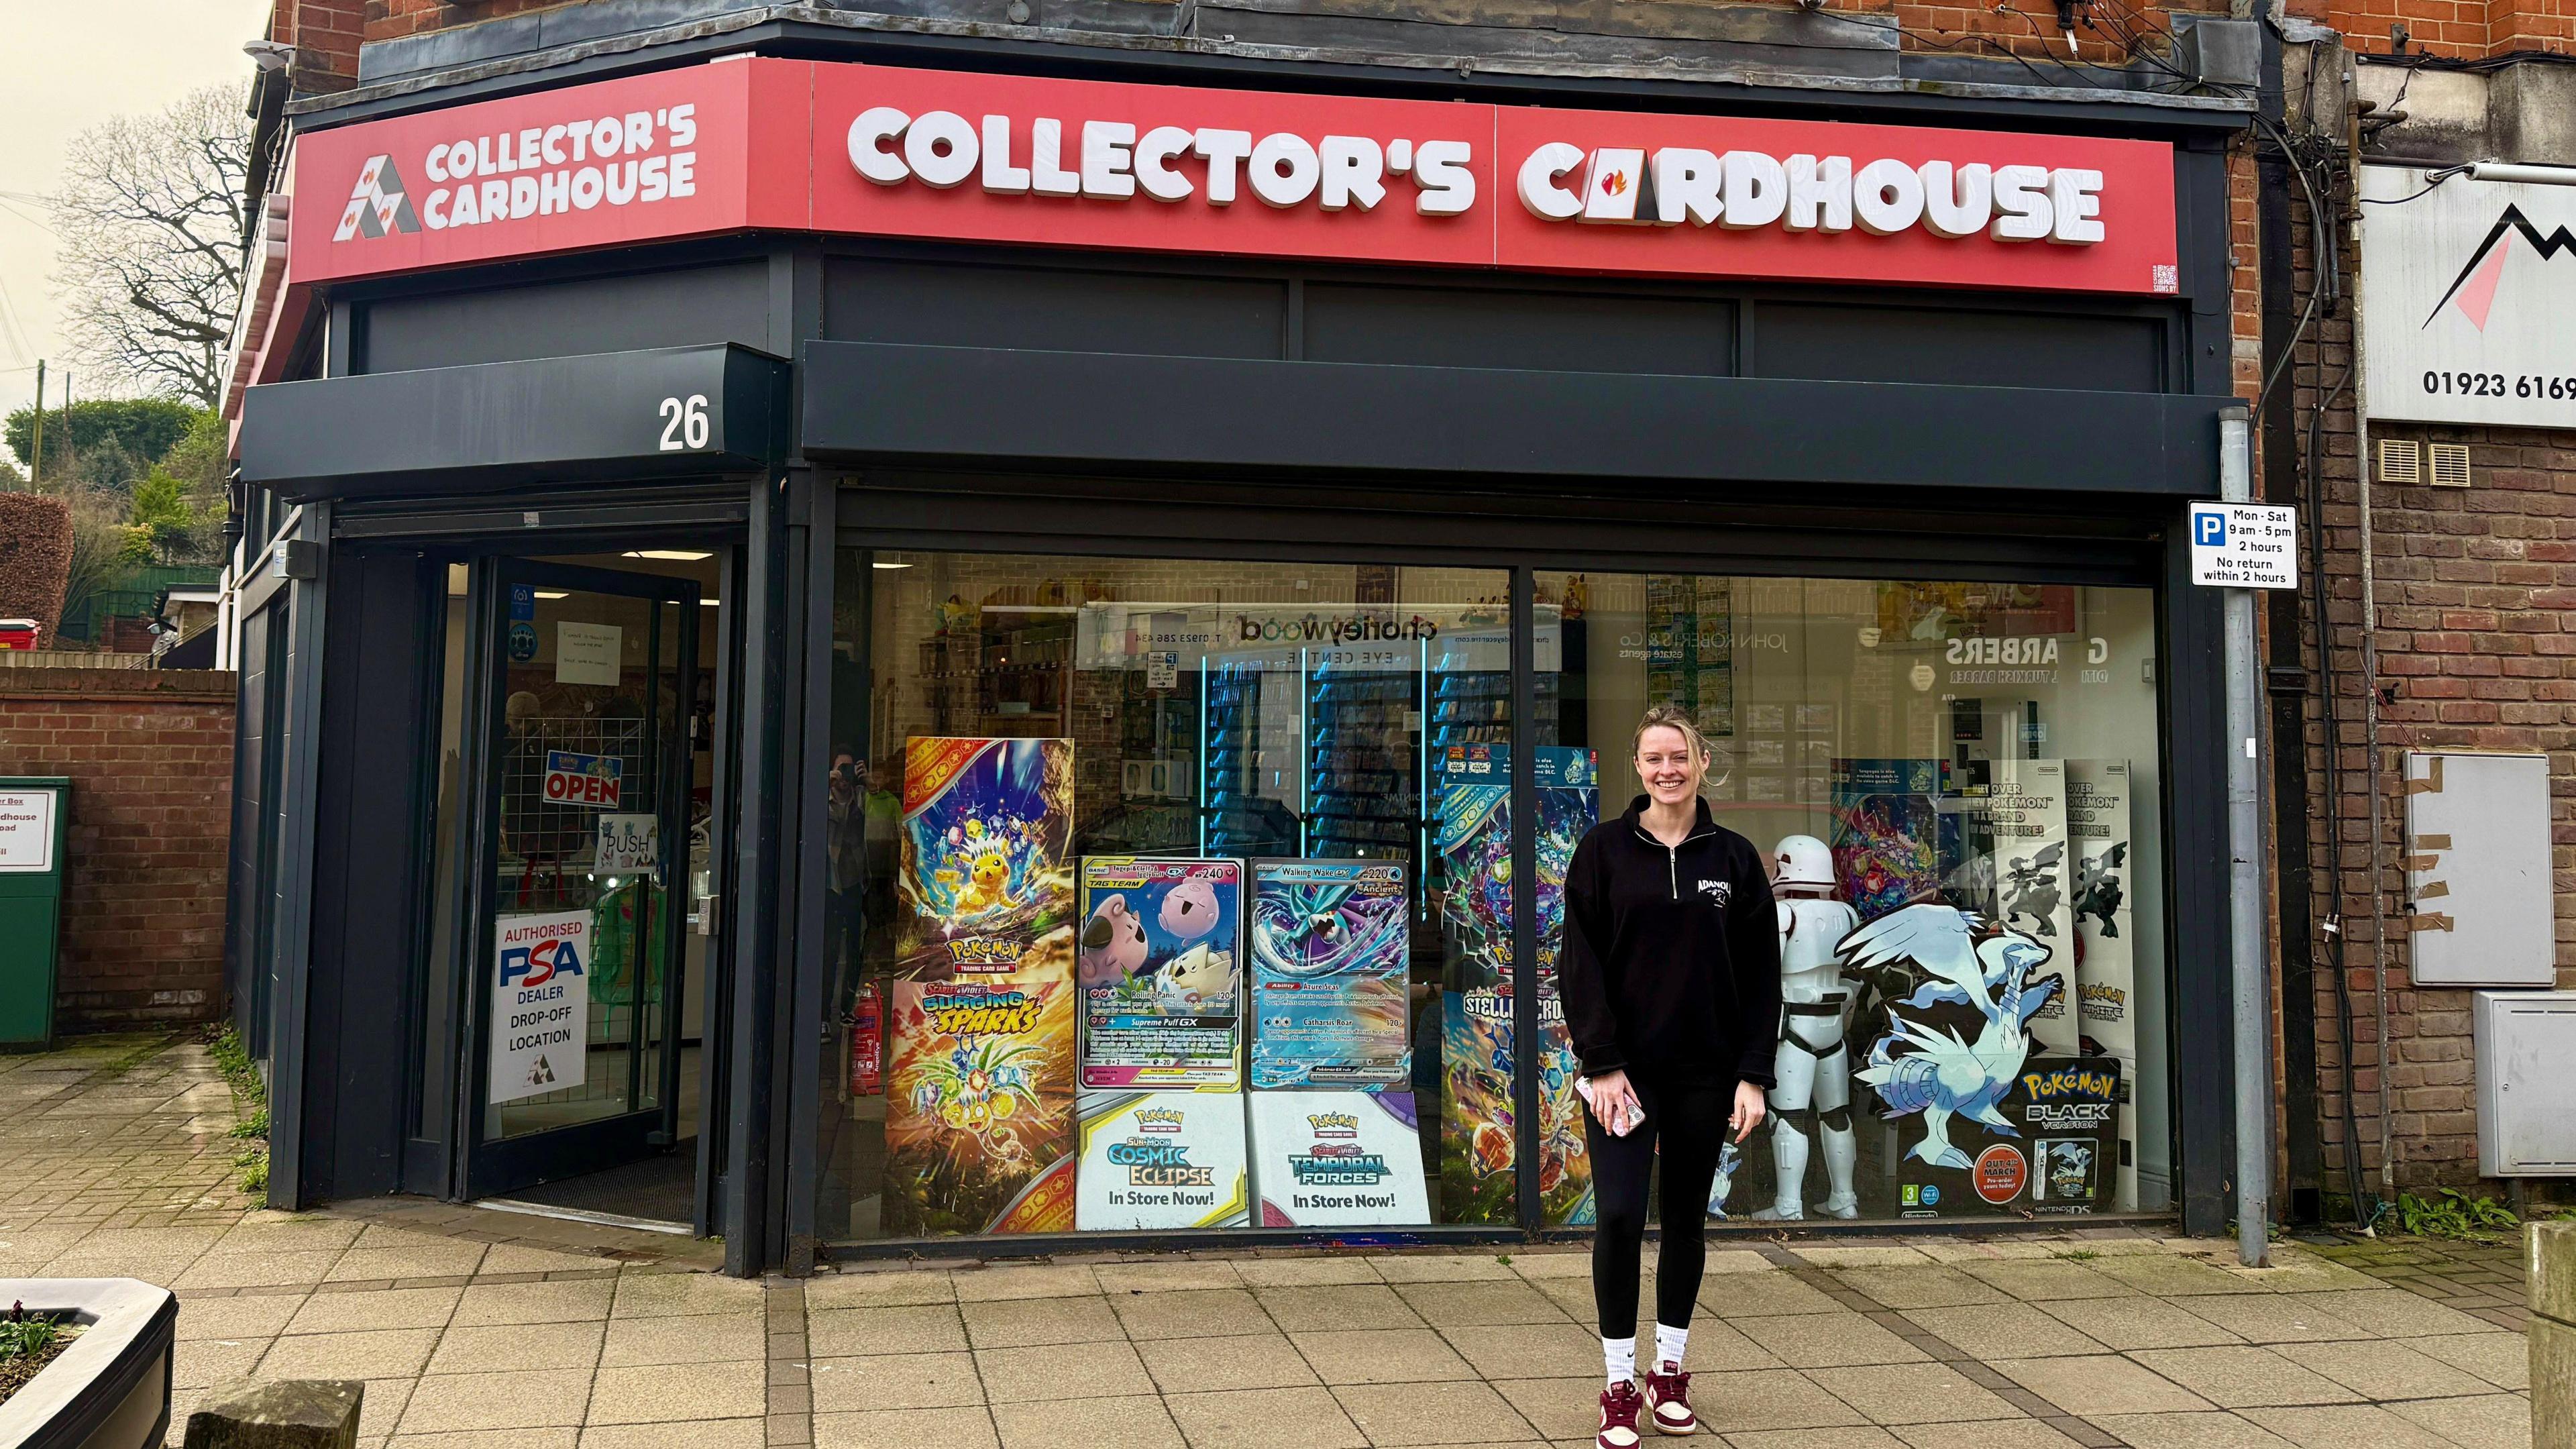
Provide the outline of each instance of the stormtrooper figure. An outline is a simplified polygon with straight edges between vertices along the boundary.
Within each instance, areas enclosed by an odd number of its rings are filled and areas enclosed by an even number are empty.
[[[1821,1137],[1829,1191],[1818,1206],[1821,1214],[1846,1220],[1858,1216],[1854,1182],[1857,1143],[1850,1112],[1850,1071],[1844,1038],[1850,994],[1834,947],[1860,924],[1854,908],[1833,898],[1836,880],[1828,846],[1810,835],[1783,837],[1775,851],[1773,888],[1779,930],[1784,1017],[1775,1070],[1778,1084],[1768,1094],[1776,1187],[1775,1204],[1753,1214],[1761,1220],[1793,1220],[1805,1217],[1803,1188],[1812,1134]]]

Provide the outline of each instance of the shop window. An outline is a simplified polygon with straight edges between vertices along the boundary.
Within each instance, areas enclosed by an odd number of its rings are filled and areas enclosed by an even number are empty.
[[[833,1075],[823,1109],[822,1232],[836,1240],[1084,1230],[1147,1232],[1254,1226],[1363,1230],[1516,1221],[1509,1039],[1481,1024],[1508,995],[1508,812],[1502,774],[1461,774],[1471,752],[1498,751],[1510,727],[1509,574],[1499,570],[844,551],[839,560],[836,701],[827,857]],[[1559,665],[1545,629],[1539,642],[1551,678]]]
[[[1554,716],[1538,721],[1542,750],[1568,760],[1599,756],[1603,810],[1617,812],[1640,793],[1628,745],[1645,707],[1666,702],[1691,714],[1713,755],[1704,793],[1714,820],[1746,836],[1773,863],[1786,997],[1772,1121],[1722,1171],[1711,1214],[1898,1219],[2162,1209],[2169,1199],[2157,686],[2150,591],[2051,585],[1539,572],[1540,617],[1559,616],[1564,664]]]

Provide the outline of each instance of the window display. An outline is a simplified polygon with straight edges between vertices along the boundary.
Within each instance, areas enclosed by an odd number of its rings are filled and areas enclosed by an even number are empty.
[[[1512,1219],[1508,1040],[1486,1043],[1477,1064],[1502,1085],[1493,1103],[1456,1106],[1443,1093],[1444,1012],[1461,996],[1508,1004],[1508,809],[1502,793],[1455,795],[1440,762],[1471,749],[1502,757],[1510,720],[1508,576],[1500,572],[1362,565],[1228,564],[916,553],[842,555],[834,741],[854,777],[832,797],[857,928],[831,934],[835,986],[822,1221],[831,1238],[1252,1226],[1387,1228]],[[1478,811],[1504,834],[1449,823],[1451,811]]]
[[[839,557],[828,932],[832,974],[820,1220],[827,1239],[1240,1227],[1389,1228],[1520,1224],[1520,1074],[1535,1078],[1538,1210],[1545,1225],[1589,1226],[1597,1213],[1574,1055],[1558,990],[1566,866],[1583,834],[1638,794],[1628,733],[1648,704],[1678,707],[1709,739],[1709,808],[1768,859],[1785,1001],[1769,1121],[1719,1162],[1709,1216],[1754,1221],[2040,1214],[2162,1207],[2170,1182],[2164,1084],[2153,599],[2146,591],[2047,585],[1535,572],[1531,785],[1514,790],[1509,572],[1409,565],[1252,563],[848,550]],[[1528,820],[1535,959],[1515,960],[1515,834]],[[1516,1042],[1515,995],[1535,995],[1538,1041]]]
[[[2140,979],[2137,962],[2161,959],[2161,917],[2150,911],[2154,794],[2135,785],[2158,761],[2152,599],[2148,591],[2037,585],[1541,573],[1538,600],[1559,610],[1567,665],[1552,744],[1600,746],[1606,810],[1636,792],[1624,751],[1610,747],[1649,703],[1685,710],[1711,740],[1707,791],[1714,817],[1768,849],[1780,927],[1784,1009],[1767,1138],[1722,1172],[1710,1213],[1766,1220],[2044,1214],[2163,1207],[2169,1187],[2159,981]]]

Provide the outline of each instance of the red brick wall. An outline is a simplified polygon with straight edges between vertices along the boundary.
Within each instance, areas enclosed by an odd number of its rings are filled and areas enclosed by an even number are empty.
[[[2342,772],[2340,838],[2329,843],[2325,730],[2316,703],[2311,594],[2302,594],[2300,656],[2311,677],[2304,741],[2311,799],[2304,803],[2314,920],[2340,914],[2354,1048],[2351,1116],[2367,1193],[2381,1193],[2382,1064],[2392,1177],[2401,1192],[2477,1180],[2471,991],[2412,986],[2403,898],[2403,757],[2412,748],[2543,750],[2551,753],[2559,986],[2576,990],[2576,432],[2373,423],[2369,438],[2470,443],[2473,486],[2461,490],[2369,482],[2376,671],[2363,651],[2361,440],[2348,380],[2325,407],[2319,439],[2327,624],[2338,679],[2334,752]],[[2318,1100],[2327,1196],[2346,1194],[2342,1063],[2330,937],[2312,937]],[[2321,320],[2293,363],[2294,409],[2303,438],[2321,385],[2332,389],[2353,361],[2349,304]],[[2304,305],[2314,281],[2305,208],[2292,207],[2297,301]],[[2377,959],[2385,961],[2389,1046],[2383,1058],[2377,1039]],[[2299,829],[2302,802],[2283,802],[2282,829]],[[2365,736],[2374,695],[2379,719],[2375,763]],[[2329,883],[2329,858],[2341,860],[2345,886],[2338,900]],[[2369,811],[2377,788],[2382,829],[2374,850]],[[2346,243],[2345,277],[2357,277],[2359,255]]]
[[[59,1031],[214,1019],[221,1007],[235,689],[231,672],[0,667],[0,774],[67,776],[73,781],[57,1007]]]

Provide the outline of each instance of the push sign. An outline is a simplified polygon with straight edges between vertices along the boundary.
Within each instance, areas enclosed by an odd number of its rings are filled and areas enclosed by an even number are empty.
[[[2193,581],[2197,585],[2261,589],[2296,589],[2296,510],[2291,507],[2199,501],[2189,506],[2188,520]]]

